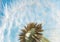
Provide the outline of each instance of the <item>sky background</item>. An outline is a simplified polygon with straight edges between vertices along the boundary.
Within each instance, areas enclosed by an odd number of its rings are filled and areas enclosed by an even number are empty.
[[[42,25],[43,31],[44,29],[43,36],[45,37],[51,42],[60,42],[60,0],[0,0],[0,42],[19,42],[19,40],[17,39],[19,39],[18,35],[21,33],[21,29],[25,28],[23,27],[25,26],[29,23],[32,22],[41,23]]]

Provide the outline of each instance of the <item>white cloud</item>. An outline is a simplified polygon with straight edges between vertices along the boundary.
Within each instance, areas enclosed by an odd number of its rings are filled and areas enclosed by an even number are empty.
[[[15,1],[13,3],[11,3],[11,5],[9,6],[6,4],[4,8],[5,18],[4,18],[3,26],[1,27],[1,29],[0,29],[0,36],[2,36],[0,37],[0,41],[3,42],[3,39],[6,39],[4,38],[4,31],[5,29],[8,29],[8,34],[7,34],[8,42],[11,42],[10,37],[9,37],[11,33],[12,25],[14,21],[16,23],[16,26],[18,26],[20,28],[20,25],[23,24],[25,21],[26,20],[26,23],[35,21],[34,19],[36,18],[36,22],[38,22],[38,23],[43,23],[44,24],[45,23],[45,20],[44,20],[45,18],[40,21],[40,16],[38,14],[39,9],[40,9],[45,6],[45,7],[50,7],[51,8],[51,13],[50,13],[53,20],[55,20],[57,23],[54,30],[50,30],[50,35],[49,38],[51,40],[51,42],[59,42],[60,41],[59,38],[60,36],[59,36],[60,34],[59,34],[59,31],[58,31],[60,27],[60,14],[59,14],[60,13],[60,10],[57,10],[55,3],[50,3],[49,1],[47,1],[47,4],[45,0],[44,3],[42,4],[42,3],[39,2],[39,1],[36,1],[36,0],[35,1],[34,0],[32,1],[33,0],[27,1],[27,0],[23,0],[23,1],[21,1],[21,4],[20,1],[16,1],[16,2]],[[38,7],[36,11],[36,14],[34,15],[31,10],[32,10],[32,7],[31,6],[33,5],[36,4],[37,7]],[[44,11],[44,12],[42,12],[42,15],[46,16],[47,12]],[[26,6],[29,5],[31,8],[30,9],[27,7]],[[8,22],[9,23],[8,28],[6,28]],[[25,18],[25,20],[22,19]],[[27,16],[29,16],[29,18]],[[31,20],[29,21],[29,19]],[[43,4],[45,4],[43,5]],[[27,12],[29,12],[27,13]],[[29,14],[27,15],[27,14]],[[37,16],[35,17],[35,16]],[[46,19],[48,19],[46,18]],[[41,10],[42,11],[42,10]],[[47,15],[48,16],[48,15]],[[42,17],[43,18],[43,17]],[[18,21],[19,20],[19,21]]]

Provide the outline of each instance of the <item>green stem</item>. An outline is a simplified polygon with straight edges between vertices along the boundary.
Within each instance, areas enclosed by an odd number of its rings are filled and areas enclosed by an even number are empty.
[[[27,42],[32,42],[33,40],[31,36],[35,34],[35,29],[33,27],[30,32],[29,30],[30,34],[30,35],[28,39],[28,40],[25,41]]]

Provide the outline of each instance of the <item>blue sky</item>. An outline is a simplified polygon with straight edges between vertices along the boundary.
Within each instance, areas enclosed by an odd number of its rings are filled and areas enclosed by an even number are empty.
[[[43,35],[45,35],[43,36],[47,38],[52,42],[59,42],[60,40],[59,41],[60,35],[59,37],[60,33],[59,29],[60,27],[60,13],[59,15],[60,11],[60,0],[1,0],[0,3],[0,42],[19,42],[19,40],[17,39],[19,39],[18,35],[20,34],[22,28],[23,30],[24,26],[31,22],[42,23],[42,27],[44,30]]]

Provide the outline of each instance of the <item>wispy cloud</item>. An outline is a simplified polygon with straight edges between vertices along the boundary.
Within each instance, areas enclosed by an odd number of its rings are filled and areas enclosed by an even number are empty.
[[[60,21],[60,15],[59,14],[60,13],[60,9],[58,7],[60,7],[60,6],[57,4],[59,1],[57,1],[57,3],[55,1],[52,1],[50,0],[48,1],[48,0],[45,0],[43,1],[43,0],[30,0],[28,1],[28,0],[17,0],[10,2],[10,4],[7,4],[7,2],[3,8],[4,8],[4,11],[3,12],[5,15],[3,20],[2,25],[0,29],[0,42],[5,42],[3,40],[6,39],[7,41],[6,42],[13,42],[14,41],[14,42],[18,42],[18,40],[17,41],[15,36],[19,33],[19,29],[22,29],[24,25],[26,25],[27,23],[29,23],[29,22],[37,22],[37,23],[42,23],[43,24],[43,28],[45,31],[44,32],[44,36],[47,37],[51,42],[59,42],[60,41],[59,38],[60,36],[59,36],[60,34],[59,33],[60,31],[59,31],[59,28],[60,28],[59,24],[60,25],[60,22],[59,22]],[[5,37],[4,32],[5,32],[5,30],[7,29],[8,33],[5,35],[8,37],[4,38]],[[13,41],[11,39],[11,37],[14,38],[12,36],[14,36],[15,37],[15,39],[13,39]],[[13,31],[15,32],[13,34],[11,33]],[[18,31],[16,32],[16,31]],[[49,31],[49,32],[48,31]],[[18,33],[17,33],[18,32]],[[11,34],[12,34],[12,35]],[[13,35],[14,34],[14,35]],[[6,38],[7,38],[7,39]],[[15,40],[16,40],[16,41]]]

